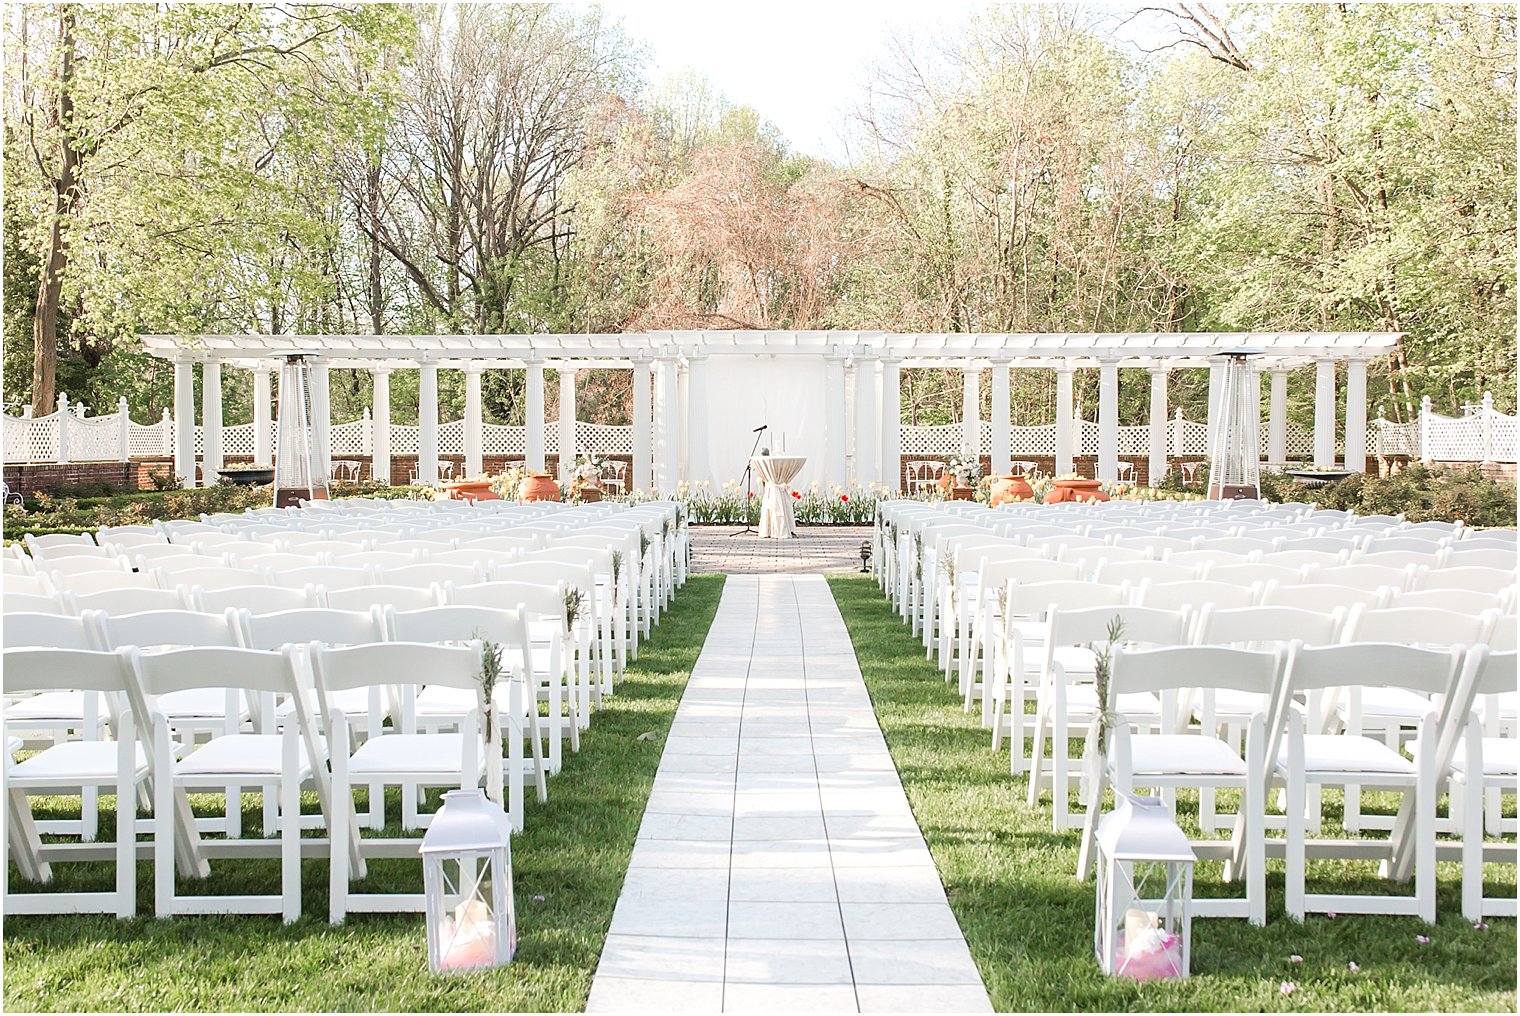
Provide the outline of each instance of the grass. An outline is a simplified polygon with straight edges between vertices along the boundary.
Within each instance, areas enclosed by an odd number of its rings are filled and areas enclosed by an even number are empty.
[[[978,716],[966,715],[934,666],[868,577],[830,577],[830,585],[849,629],[877,715],[958,919],[996,1008],[1001,1011],[1516,1011],[1516,921],[1491,919],[1487,931],[1475,929],[1460,916],[1455,867],[1440,870],[1439,923],[1432,929],[1414,917],[1310,916],[1301,926],[1283,915],[1282,863],[1268,862],[1268,926],[1257,929],[1238,919],[1194,920],[1191,980],[1141,985],[1105,977],[1098,970],[1092,947],[1094,888],[1074,878],[1079,832],[1052,833],[1047,809],[1026,806],[1024,781],[1010,778],[1006,751],[994,754]],[[1348,889],[1377,884],[1369,865],[1353,866],[1336,868],[1318,864],[1310,871]],[[1198,892],[1208,892],[1215,874],[1200,865]],[[1514,869],[1501,876],[1513,891]]]
[[[341,928],[327,924],[326,862],[307,861],[303,870],[305,916],[287,928],[275,916],[152,918],[151,868],[139,864],[139,918],[127,922],[96,914],[8,918],[4,928],[4,1007],[11,1011],[167,1011],[580,1011],[584,1006],[670,723],[715,611],[724,580],[718,575],[692,577],[614,695],[596,716],[577,756],[567,754],[564,770],[551,781],[549,803],[528,805],[526,829],[513,843],[520,948],[513,964],[499,971],[443,977],[428,974],[421,915],[352,914]],[[239,862],[234,874],[212,877],[205,892],[278,885],[275,862]],[[384,891],[418,891],[421,883],[420,861],[398,860],[372,864],[370,881]],[[61,866],[69,883],[96,889],[108,888],[112,869],[103,865]],[[247,811],[245,828],[256,828],[253,809]]]

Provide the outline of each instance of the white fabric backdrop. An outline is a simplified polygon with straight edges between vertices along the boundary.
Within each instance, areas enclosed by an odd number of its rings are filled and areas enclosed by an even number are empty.
[[[724,356],[711,356],[705,363],[708,421],[690,420],[691,428],[703,427],[706,432],[707,462],[690,462],[691,481],[709,480],[716,484],[742,477],[754,439],[753,428],[767,423],[770,427],[761,445],[780,455],[785,432],[785,454],[807,456],[808,462],[793,482],[799,488],[817,481],[844,483],[845,477],[823,477],[825,372],[822,358],[777,356]]]

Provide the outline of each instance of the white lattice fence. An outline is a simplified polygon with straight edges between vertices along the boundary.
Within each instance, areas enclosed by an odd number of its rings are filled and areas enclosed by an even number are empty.
[[[1487,461],[1502,462],[1517,462],[1517,421],[1517,417],[1504,415],[1487,407],[1484,412],[1491,432],[1489,453],[1486,457]]]
[[[491,424],[483,424],[483,454],[498,455],[524,455],[526,450],[525,427]]]
[[[38,418],[6,416],[4,424],[4,457],[6,462],[56,462],[59,454],[57,413]]]
[[[577,450],[588,452],[594,455],[632,455],[632,427],[600,424],[576,421],[576,440]]]
[[[120,422],[118,416],[114,415],[106,417],[84,418],[73,417],[69,420],[67,437],[69,458],[74,461],[105,461],[121,459],[120,439]]]
[[[158,457],[172,454],[172,422],[166,414],[159,422],[151,425],[144,425],[129,421],[128,430],[129,457]]]
[[[1400,424],[1380,418],[1371,422],[1373,438],[1372,446],[1376,455],[1383,456],[1405,455],[1414,458],[1418,458],[1420,449],[1420,426],[1418,421]]]
[[[959,453],[962,445],[963,429],[959,423],[925,426],[903,425],[901,429],[901,447],[903,454],[922,455],[951,455]]]
[[[1482,443],[1483,421],[1480,415],[1451,418],[1429,412],[1425,417],[1425,458],[1436,461],[1480,461],[1482,457]]]

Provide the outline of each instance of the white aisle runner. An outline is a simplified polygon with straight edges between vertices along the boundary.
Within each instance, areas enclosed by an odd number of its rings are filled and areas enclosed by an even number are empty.
[[[717,614],[674,720],[589,998],[588,1011],[991,1011],[989,1001],[908,803],[872,709],[842,617],[822,576],[743,575],[728,578]]]

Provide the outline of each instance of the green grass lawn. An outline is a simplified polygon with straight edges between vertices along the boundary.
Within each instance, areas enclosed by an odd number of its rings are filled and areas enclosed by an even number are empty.
[[[717,606],[723,583],[722,576],[692,577],[584,738],[581,750],[550,783],[549,804],[528,806],[525,832],[513,841],[520,948],[510,967],[482,974],[436,977],[428,974],[422,916],[355,914],[339,929],[327,925],[327,864],[315,861],[304,864],[304,918],[286,928],[276,916],[152,918],[151,865],[139,864],[140,917],[129,922],[96,915],[8,918],[4,928],[4,1006],[9,1010],[578,1011],[583,1008],[628,862],[668,728]],[[420,891],[421,862],[396,860],[372,863],[370,882],[383,891]],[[277,862],[238,862],[234,875],[212,876],[207,892],[245,885],[278,886]],[[74,865],[57,867],[64,884],[107,889],[112,870],[104,865]],[[257,814],[249,808],[244,828],[256,828]]]
[[[1300,926],[1282,914],[1282,862],[1268,862],[1268,926],[1257,929],[1238,919],[1194,920],[1191,980],[1140,985],[1103,976],[1092,951],[1094,888],[1074,878],[1079,832],[1051,833],[1048,808],[1030,809],[1025,802],[1025,782],[1009,777],[1007,751],[994,754],[978,716],[963,714],[959,700],[868,578],[840,576],[829,581],[850,632],[882,728],[956,914],[996,1008],[1003,1011],[1401,1011],[1444,1010],[1515,1011],[1516,921],[1491,919],[1487,931],[1472,928],[1460,915],[1456,865],[1442,865],[1438,924],[1432,929],[1413,917],[1311,916]],[[1356,891],[1376,882],[1370,862],[1355,869],[1317,865],[1310,871]],[[1200,864],[1200,895],[1210,890],[1214,870]],[[1513,892],[1512,868],[1502,877]]]

